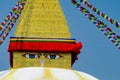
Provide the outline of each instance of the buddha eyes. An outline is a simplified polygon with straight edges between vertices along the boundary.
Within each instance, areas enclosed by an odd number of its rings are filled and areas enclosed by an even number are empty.
[[[45,56],[48,58],[51,59],[56,59],[61,58],[61,56],[56,54],[50,54]]]
[[[27,58],[34,59],[39,58],[39,54],[31,54],[30,53],[22,55]]]
[[[53,59],[57,59],[63,57],[61,55],[52,53],[53,54],[48,53],[44,54],[34,53],[27,53],[23,55],[25,58],[33,59],[37,59],[41,57],[42,55],[44,58]]]

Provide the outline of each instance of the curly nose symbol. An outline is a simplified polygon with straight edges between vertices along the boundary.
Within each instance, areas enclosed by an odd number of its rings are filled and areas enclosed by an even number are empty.
[[[40,62],[42,68],[44,65],[44,59],[41,59]]]

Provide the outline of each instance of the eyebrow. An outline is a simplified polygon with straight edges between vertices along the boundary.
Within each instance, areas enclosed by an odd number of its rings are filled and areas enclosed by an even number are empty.
[[[46,51],[45,53],[42,55],[46,55]]]

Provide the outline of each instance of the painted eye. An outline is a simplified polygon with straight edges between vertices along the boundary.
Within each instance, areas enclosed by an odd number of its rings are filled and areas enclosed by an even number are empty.
[[[37,54],[24,54],[26,55],[22,55],[27,58],[34,59],[39,58],[39,55]]]
[[[57,59],[61,57],[60,55],[52,54],[45,56],[50,59]]]

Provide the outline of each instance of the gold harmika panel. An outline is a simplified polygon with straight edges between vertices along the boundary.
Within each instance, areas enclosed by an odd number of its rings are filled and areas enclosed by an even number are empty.
[[[13,66],[14,70],[15,68],[30,67],[49,67],[60,68],[71,69],[71,53],[49,53],[43,54],[45,53],[31,52],[14,52],[13,55],[14,56],[13,59]],[[57,57],[52,57],[52,55],[54,55]],[[33,56],[34,54],[34,58]]]

